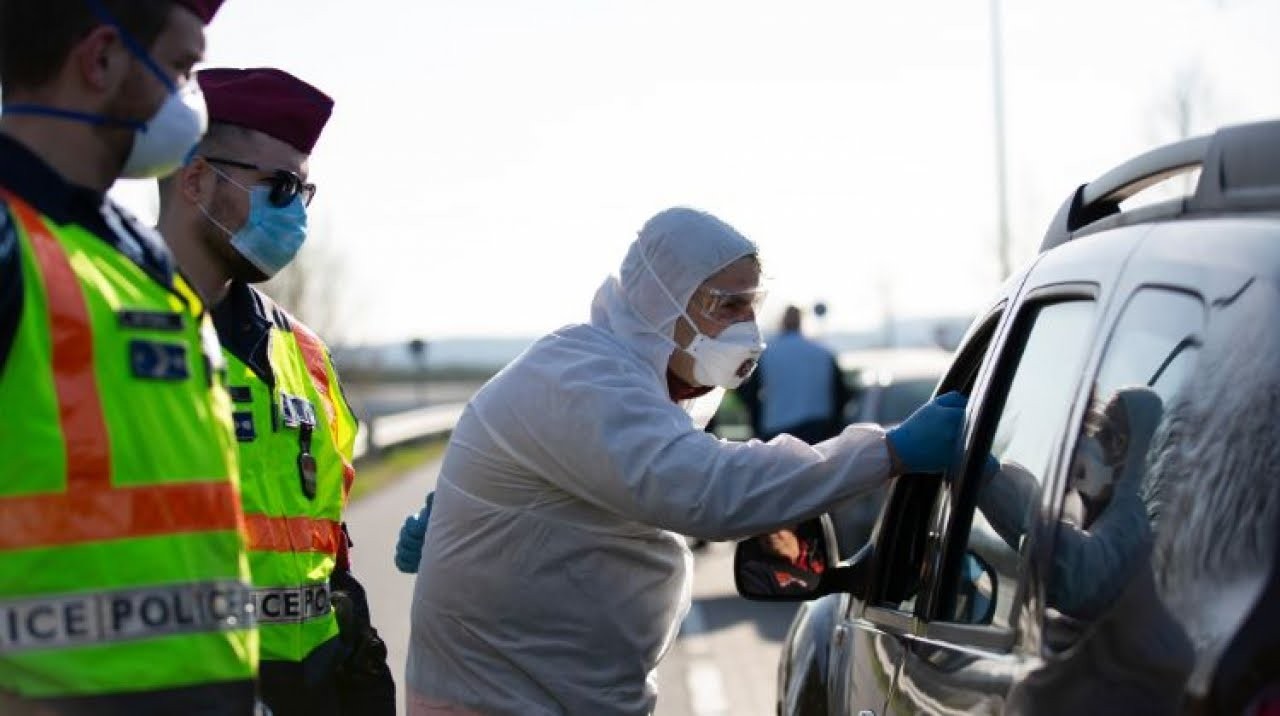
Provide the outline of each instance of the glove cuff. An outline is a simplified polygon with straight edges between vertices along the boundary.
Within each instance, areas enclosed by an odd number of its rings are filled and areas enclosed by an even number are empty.
[[[905,466],[893,445],[892,441],[889,437],[888,433],[884,433],[883,440],[890,462],[889,477],[895,477],[899,476],[907,472]]]

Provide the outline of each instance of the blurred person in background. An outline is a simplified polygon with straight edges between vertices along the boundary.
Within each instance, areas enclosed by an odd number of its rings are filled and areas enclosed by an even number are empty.
[[[735,388],[749,375],[764,347],[755,318],[761,295],[757,246],[720,219],[695,209],[674,208],[651,217],[630,247],[618,274],[607,278],[595,295],[589,323],[563,327],[538,341],[475,394],[453,432],[443,461],[431,513],[413,520],[426,533],[419,558],[402,538],[398,559],[418,563],[407,674],[409,714],[650,714],[656,701],[655,671],[689,606],[691,556],[681,534],[720,540],[774,531],[816,516],[903,472],[942,471],[950,460],[963,416],[964,397],[952,393],[933,401],[888,434],[874,426],[854,426],[815,446],[784,434],[767,443],[722,441],[702,430],[688,414],[694,400],[718,387]]]
[[[780,333],[771,341],[761,357],[758,369],[737,391],[749,413],[756,436],[766,441],[784,432],[812,444],[838,435],[844,426],[844,408],[851,395],[835,356],[829,349],[803,335],[801,328],[802,314],[799,308],[787,305],[783,315]]]
[[[200,299],[178,275],[161,238],[105,195],[118,177],[159,177],[178,167],[206,129],[205,105],[189,75],[205,51],[204,28],[221,4],[216,0],[4,0],[0,2],[0,75],[4,104],[0,125],[0,406],[0,455],[0,624],[0,714],[252,714],[257,655],[230,410],[217,340]]]
[[[394,683],[386,663],[386,647],[372,626],[365,591],[351,572],[343,512],[355,473],[352,464],[357,421],[344,396],[327,349],[321,339],[252,284],[269,279],[291,262],[307,237],[307,207],[317,189],[308,180],[308,158],[332,112],[333,101],[321,91],[284,71],[272,68],[203,70],[196,75],[209,104],[210,129],[184,167],[161,183],[160,230],[184,272],[212,308],[226,358],[242,474],[242,500],[247,523],[255,602],[261,634],[260,690],[275,716],[394,714]]]

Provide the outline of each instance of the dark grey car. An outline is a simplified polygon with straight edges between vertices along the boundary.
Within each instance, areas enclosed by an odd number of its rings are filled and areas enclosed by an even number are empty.
[[[838,532],[827,517],[823,535],[831,562],[817,589],[801,597],[748,593],[751,598],[806,599],[790,628],[779,665],[779,714],[1039,713],[1056,714],[1262,714],[1280,710],[1280,391],[1280,121],[1224,129],[1140,156],[1076,191],[1058,213],[1036,260],[1007,283],[968,332],[936,392],[958,390],[970,396],[964,438],[951,474],[898,477],[867,545],[834,545]],[[1203,167],[1194,195],[1129,211],[1119,204],[1160,179],[1193,167]],[[739,547],[739,566],[762,556],[750,540]]]

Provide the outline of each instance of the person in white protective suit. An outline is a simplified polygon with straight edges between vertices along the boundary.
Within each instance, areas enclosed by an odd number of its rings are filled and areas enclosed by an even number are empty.
[[[888,436],[875,426],[852,426],[830,440],[811,446],[786,434],[769,441],[730,442],[702,431],[685,410],[692,398],[745,380],[763,348],[754,313],[762,294],[756,246],[723,221],[695,209],[677,208],[660,212],[643,226],[620,267],[596,292],[588,324],[566,326],[539,340],[476,393],[458,422],[446,449],[427,530],[427,509],[406,521],[396,561],[406,572],[417,568],[407,673],[409,714],[508,714],[520,716],[650,714],[656,701],[655,671],[689,606],[691,557],[681,534],[724,541],[777,530],[834,509],[901,472],[944,471],[951,458],[963,416],[964,397],[950,393],[926,405]]]

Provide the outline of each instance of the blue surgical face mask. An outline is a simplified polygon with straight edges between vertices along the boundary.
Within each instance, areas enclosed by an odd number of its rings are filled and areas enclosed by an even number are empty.
[[[307,212],[300,196],[296,196],[288,205],[279,208],[269,202],[270,188],[262,186],[244,187],[221,172],[217,172],[228,182],[248,192],[250,196],[250,209],[244,225],[238,230],[233,232],[216,219],[201,204],[200,209],[209,220],[230,236],[232,247],[269,279],[275,275],[293,260],[305,241],[307,230]]]

